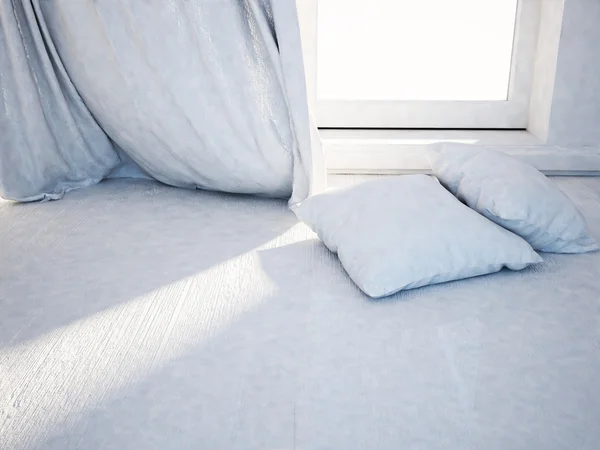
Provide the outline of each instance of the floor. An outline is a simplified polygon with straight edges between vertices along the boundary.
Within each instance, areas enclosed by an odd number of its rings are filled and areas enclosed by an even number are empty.
[[[168,449],[499,449],[598,449],[600,434],[600,255],[544,255],[544,264],[518,273],[508,272],[406,292],[377,302],[362,295],[346,276],[338,262],[288,210],[284,201],[176,189],[148,181],[113,180],[69,194],[59,202],[22,205],[0,201],[0,449]],[[600,240],[600,178],[558,178],[554,179],[585,213],[593,235]],[[354,178],[338,178],[334,183],[356,182]]]

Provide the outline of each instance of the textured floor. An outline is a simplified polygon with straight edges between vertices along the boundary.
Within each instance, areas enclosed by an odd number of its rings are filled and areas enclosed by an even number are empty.
[[[72,193],[59,202],[23,205],[0,203],[0,449],[376,449],[597,450],[600,435],[600,253],[577,256],[545,256],[545,264],[517,274],[509,272],[407,292],[383,301],[370,301],[355,288],[332,255],[287,211],[285,202],[174,189],[150,182],[119,180]],[[556,180],[585,213],[594,236],[600,239],[600,179],[561,178]]]

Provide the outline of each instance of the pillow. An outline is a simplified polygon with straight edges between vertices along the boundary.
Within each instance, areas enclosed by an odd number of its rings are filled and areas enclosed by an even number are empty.
[[[505,266],[516,271],[542,260],[524,240],[494,224],[461,203],[433,177],[422,175],[407,175],[396,177],[387,177],[342,189],[327,192],[311,197],[293,208],[298,217],[317,233],[327,247],[337,254],[347,273],[363,292],[374,298],[390,295],[403,290],[496,272]]]
[[[565,194],[549,179],[533,167],[523,163],[505,154],[482,148],[474,148],[467,145],[455,144],[442,144],[432,150],[432,171],[446,187],[462,201],[492,221],[526,239],[534,249],[545,252],[564,253],[581,253],[598,250],[598,246],[587,230],[585,219]]]

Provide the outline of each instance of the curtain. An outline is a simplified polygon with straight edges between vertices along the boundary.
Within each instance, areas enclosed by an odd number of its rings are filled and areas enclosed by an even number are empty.
[[[0,73],[3,100],[0,118],[0,195],[19,201],[57,199],[72,189],[89,185],[109,176],[148,176],[173,186],[290,198],[291,205],[324,187],[325,177],[320,142],[308,110],[299,28],[294,0],[36,0],[14,0],[0,5],[1,44]]]

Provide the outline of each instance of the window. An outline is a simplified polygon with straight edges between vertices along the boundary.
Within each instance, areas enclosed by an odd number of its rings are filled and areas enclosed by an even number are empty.
[[[527,127],[540,6],[538,0],[298,0],[310,102],[319,128],[465,128],[523,129]]]

